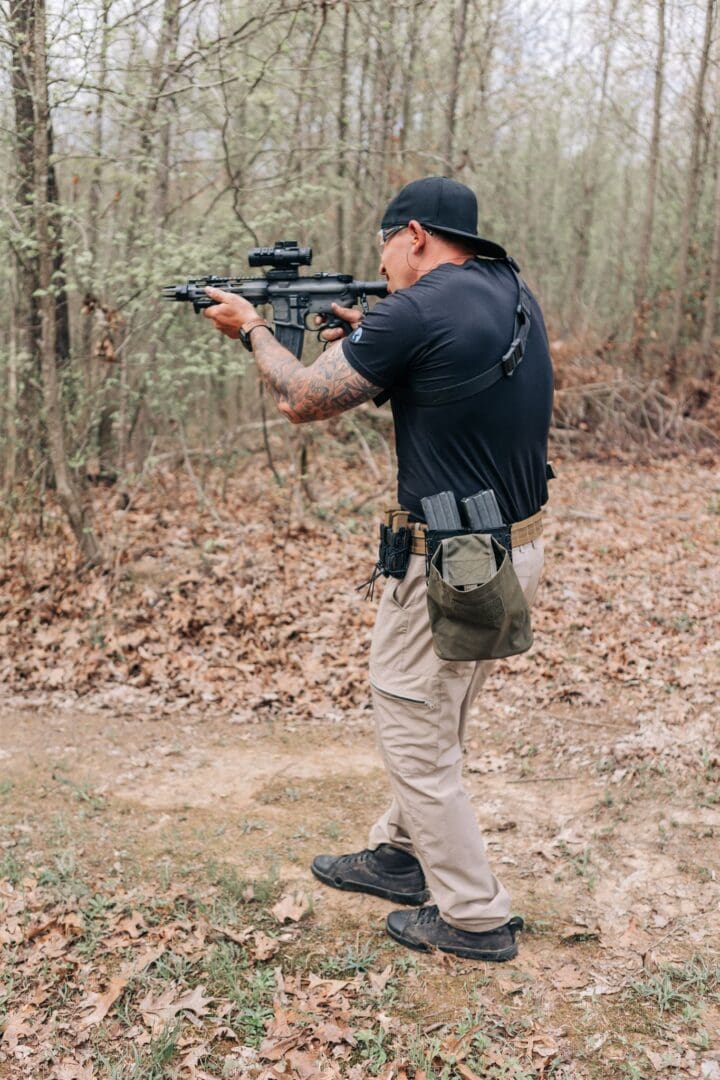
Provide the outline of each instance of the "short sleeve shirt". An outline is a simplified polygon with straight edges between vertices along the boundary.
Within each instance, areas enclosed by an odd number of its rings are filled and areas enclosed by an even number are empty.
[[[517,282],[509,266],[501,261],[469,259],[461,265],[444,263],[410,286],[377,303],[353,334],[343,341],[343,352],[350,365],[369,381],[389,392],[394,417],[398,465],[398,498],[401,505],[422,521],[421,498],[443,491],[453,491],[458,500],[486,488],[494,489],[504,520],[510,524],[534,514],[547,499],[546,459],[553,390],[552,366],[542,312],[531,294],[531,326],[522,363],[511,378],[503,377],[491,387],[463,400],[432,406],[417,406],[392,395],[396,388],[434,391],[459,384],[496,365],[512,341],[517,300]]]

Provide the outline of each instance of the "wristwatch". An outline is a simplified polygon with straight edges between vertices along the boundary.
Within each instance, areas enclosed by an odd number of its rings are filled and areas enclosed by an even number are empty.
[[[273,332],[268,321],[261,317],[257,317],[249,321],[239,328],[239,338],[242,344],[248,351],[252,351],[252,346],[250,336],[253,330],[259,326],[263,326]]]

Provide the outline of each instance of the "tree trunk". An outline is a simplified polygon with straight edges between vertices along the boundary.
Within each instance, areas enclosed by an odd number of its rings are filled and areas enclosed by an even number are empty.
[[[327,15],[327,9],[324,3],[320,10],[320,19],[317,26],[312,31],[304,57],[300,65],[299,85],[296,94],[296,104],[293,125],[293,135],[288,156],[287,165],[288,177],[295,179],[302,175],[304,161],[309,155],[309,148],[305,145],[304,130],[304,110],[307,104],[306,100],[308,79],[311,71],[316,50],[326,25]]]
[[[343,7],[343,16],[340,55],[339,99],[337,111],[337,175],[338,191],[336,215],[336,230],[339,263],[342,273],[346,264],[345,208],[345,181],[347,169],[346,159],[347,151],[346,141],[347,137],[349,44],[350,0],[345,0]]]
[[[678,382],[678,353],[682,328],[689,263],[692,223],[695,211],[695,204],[699,194],[701,174],[700,162],[704,120],[704,102],[705,88],[713,30],[717,7],[717,0],[706,0],[705,24],[703,44],[694,95],[691,151],[687,174],[686,193],[684,203],[676,287],[668,349],[669,354],[668,381],[672,387]]]
[[[21,379],[17,408],[23,433],[23,446],[21,452],[21,470],[29,475],[33,472],[36,456],[42,458],[44,434],[39,419],[41,411],[41,394],[39,388],[38,344],[40,337],[40,321],[37,293],[39,287],[37,257],[32,248],[24,241],[33,231],[32,211],[33,189],[33,143],[34,119],[31,68],[33,57],[33,9],[31,0],[11,0],[9,10],[12,65],[12,86],[15,120],[15,160],[17,175],[15,201],[19,235],[13,247],[14,276],[18,284],[13,331],[16,372],[27,369],[27,377]]]
[[[15,314],[14,297],[10,296],[10,317],[8,359],[7,398],[6,407],[6,446],[4,468],[3,487],[6,492],[10,492],[15,484],[18,447],[17,414],[18,394],[18,374],[15,323]]]
[[[376,127],[377,140],[375,184],[376,199],[383,206],[389,200],[390,184],[388,162],[391,146],[394,106],[393,88],[396,70],[393,51],[390,43],[395,40],[396,28],[396,8],[390,4],[385,10],[385,23],[376,52],[375,89],[373,98],[379,104],[375,114],[378,120]]]
[[[10,0],[9,11],[10,42],[12,61],[12,88],[15,117],[17,184],[15,199],[19,224],[25,234],[33,236],[36,225],[34,201],[36,197],[35,152],[36,124],[37,19],[45,16],[36,0]],[[45,434],[38,420],[41,410],[40,384],[42,321],[38,292],[40,285],[39,256],[25,245],[22,255],[15,247],[15,269],[20,300],[16,318],[17,365],[27,364],[29,368],[28,376],[23,382],[19,406],[29,454],[34,451],[43,457]],[[69,314],[65,287],[64,264],[56,173],[52,159],[53,141],[52,126],[49,117],[43,137],[47,145],[45,183],[45,201],[48,217],[48,230],[53,233],[52,256],[54,337],[56,362],[63,364],[68,361],[70,353]],[[45,64],[45,47],[43,38],[43,64]]]
[[[357,132],[355,139],[356,150],[354,155],[353,188],[354,196],[351,209],[350,264],[354,274],[358,276],[357,264],[365,242],[361,234],[364,215],[370,203],[367,199],[368,153],[370,142],[370,133],[369,112],[367,104],[369,72],[370,68],[370,49],[366,48],[363,52],[359,86],[357,94],[358,106]]]
[[[103,171],[103,133],[107,75],[108,19],[111,0],[103,0],[102,9],[98,83],[93,130],[93,164],[88,193],[87,268],[83,284],[85,299],[82,310],[82,360],[84,365],[86,393],[89,403],[89,414],[86,423],[90,430],[90,443],[97,456],[97,467],[99,474],[112,473],[113,383],[113,364],[99,363],[95,351],[94,331],[97,323],[98,287],[99,216]]]
[[[598,110],[582,175],[582,202],[579,222],[575,228],[577,246],[570,295],[573,313],[577,313],[582,304],[582,299],[591,251],[591,237],[594,221],[596,197],[599,180],[600,148],[608,96],[609,77],[615,38],[615,24],[619,0],[610,0],[608,18],[607,39],[604,47],[600,95]]]
[[[403,174],[403,182],[405,178],[405,155],[407,150],[408,136],[411,128],[413,100],[419,32],[419,18],[421,6],[425,6],[427,0],[414,0],[410,9],[405,51],[405,60],[403,78],[403,91],[401,113],[401,124],[399,140],[400,170]]]
[[[717,307],[717,295],[720,284],[720,79],[718,79],[717,98],[715,116],[715,177],[713,225],[713,235],[710,261],[708,285],[704,308],[704,315],[701,339],[701,346],[705,359],[704,377],[713,377],[715,370],[714,358],[712,350],[712,343],[715,327]]]
[[[34,213],[39,287],[40,341],[40,354],[44,408],[50,455],[58,499],[66,515],[87,563],[97,565],[102,562],[102,553],[91,524],[88,511],[82,504],[72,478],[67,459],[58,373],[58,355],[57,287],[53,279],[57,258],[57,238],[58,218],[55,204],[51,202],[49,180],[50,158],[50,122],[47,77],[45,0],[34,0],[33,68],[32,72],[34,116],[33,146],[34,166]]]
[[[93,129],[93,164],[88,193],[88,217],[87,240],[88,270],[83,284],[87,292],[94,292],[95,286],[97,255],[99,243],[98,224],[103,172],[103,131],[107,76],[108,24],[109,7],[113,0],[103,0],[102,8],[98,82]],[[91,347],[92,327],[92,319],[88,319],[83,329],[83,353],[87,364]],[[89,332],[84,328],[89,325]]]
[[[448,96],[446,118],[446,137],[444,155],[448,175],[453,176],[455,171],[454,162],[458,104],[460,81],[460,71],[464,57],[467,14],[470,0],[458,0],[454,25],[452,59],[450,73],[450,88]]]
[[[621,311],[625,317],[623,310],[623,297],[631,293],[627,281],[629,267],[627,258],[629,226],[632,209],[632,193],[631,170],[630,165],[626,163],[624,175],[622,208],[618,232],[615,255],[611,265],[612,286],[610,290],[611,300],[609,307],[614,322],[611,326],[611,334],[614,338],[621,330]]]
[[[635,291],[633,340],[635,360],[642,365],[647,309],[647,287],[652,244],[660,155],[666,38],[665,12],[666,0],[657,0],[656,11],[658,26],[658,41],[655,66],[652,131],[651,135],[645,205],[638,258],[638,270]]]

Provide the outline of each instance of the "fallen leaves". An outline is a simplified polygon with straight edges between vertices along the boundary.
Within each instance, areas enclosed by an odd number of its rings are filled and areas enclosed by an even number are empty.
[[[643,957],[650,952],[653,944],[653,937],[639,926],[635,918],[631,917],[630,921],[619,939],[619,945],[625,950],[630,950],[638,954]]]
[[[143,1021],[154,1034],[170,1023],[181,1013],[190,1014],[193,1020],[198,1020],[207,1015],[211,997],[206,997],[203,986],[198,985],[191,991],[180,993],[178,986],[172,985],[156,997],[149,993],[139,1004],[139,1009],[143,1017]]]
[[[382,1080],[425,1080],[448,1063],[439,1055],[423,1071],[405,1056],[412,1039],[423,1039],[423,1051],[455,1058],[451,1069],[462,1080],[511,1072],[545,1076],[577,1046],[619,1070],[617,1032],[632,983],[659,965],[655,943],[673,935],[664,948],[714,948],[715,871],[709,855],[700,867],[690,856],[702,848],[712,849],[718,769],[713,665],[718,662],[718,608],[711,587],[720,517],[707,510],[708,471],[663,465],[631,473],[571,464],[553,495],[547,522],[548,570],[535,616],[536,645],[531,655],[498,665],[489,682],[491,735],[478,724],[469,748],[467,781],[488,824],[493,861],[521,901],[535,884],[537,931],[522,939],[520,963],[487,980],[471,964],[448,957],[418,959],[417,969],[400,967],[394,950],[351,979],[294,968],[314,899],[292,884],[269,910],[265,892],[246,883],[235,897],[240,915],[113,890],[97,913],[86,900],[38,887],[37,881],[0,882],[0,947],[12,957],[18,999],[8,1001],[0,1036],[0,1074],[86,1080],[93,1070],[84,1054],[101,1041],[120,1057],[146,1053],[167,1026],[180,1034],[171,1069],[182,1080],[211,1076],[367,1080],[367,1046],[388,1056],[377,1074]],[[140,497],[123,521],[124,544],[115,575],[87,574],[81,583],[51,519],[51,544],[16,534],[7,540],[8,561],[0,568],[0,682],[40,709],[58,692],[85,695],[88,712],[100,703],[106,716],[173,714],[179,721],[189,709],[225,721],[233,739],[282,714],[283,736],[319,716],[367,728],[365,662],[374,606],[360,607],[348,581],[360,581],[372,559],[369,518],[354,531],[330,521],[288,533],[281,503],[256,478],[245,488],[229,486],[227,516],[244,514],[242,544],[232,543],[199,514],[188,514],[189,493],[179,484],[177,506],[155,506]],[[720,1080],[718,1060],[699,1051],[694,1062],[683,1048],[647,1036],[643,1070]],[[687,813],[659,836],[638,783],[661,776],[663,791],[687,777],[680,801]],[[173,737],[128,746],[128,767],[174,769],[178,760]],[[437,1014],[458,1016],[456,1002],[483,1001],[482,1024],[475,1044]],[[367,905],[371,921],[332,924],[344,946],[352,934],[380,932],[376,906]],[[1,835],[8,865],[30,845],[41,847],[31,823],[26,834]],[[232,993],[214,980],[211,961],[218,954],[236,964]],[[588,1016],[582,1035],[552,1027],[551,1017]],[[86,813],[100,813],[98,799],[63,789]],[[505,777],[519,770],[512,803],[505,801]],[[680,879],[674,867],[686,841],[688,872]],[[553,777],[580,776],[563,794]],[[708,917],[688,930],[683,919],[700,912]],[[308,936],[324,925],[320,902]],[[430,1027],[410,1012],[434,1010]],[[5,750],[8,769],[17,765],[17,747]],[[529,782],[544,781],[542,796],[530,795]],[[167,963],[153,967],[152,957],[167,951]],[[152,821],[173,830],[170,814]],[[252,1027],[244,1027],[243,1009],[252,1012]]]
[[[318,1075],[318,1058],[323,1051],[329,1051],[337,1059],[339,1055],[345,1058],[357,1042],[352,1028],[339,1018],[347,1014],[348,1001],[345,995],[350,985],[348,981],[321,979],[314,975],[305,979],[299,976],[282,976],[278,984],[282,989],[281,1000],[276,1001],[274,1018],[267,1025],[266,1034],[259,1051],[261,1059],[272,1062],[290,1061],[301,1076]]]
[[[120,972],[112,978],[105,993],[91,992],[80,1002],[78,1007],[80,1011],[90,1010],[82,1019],[79,1026],[81,1031],[98,1024],[106,1017],[110,1009],[133,979],[161,956],[165,950],[164,945],[147,949],[129,965],[124,965]]]
[[[253,935],[253,957],[255,961],[260,962],[266,961],[276,955],[280,946],[278,941],[270,937],[261,931],[256,931]]]
[[[9,1013],[6,1018],[2,1030],[2,1037],[0,1041],[11,1053],[16,1049],[20,1039],[29,1035],[34,1031],[31,1018],[25,1008],[18,1011]]]
[[[574,964],[566,964],[559,967],[551,976],[552,985],[559,989],[563,990],[570,989],[578,989],[586,986],[590,980],[590,973],[582,970]]]
[[[601,934],[600,928],[595,924],[586,923],[581,920],[577,920],[572,924],[564,927],[560,932],[560,939],[567,943],[574,943],[600,940]]]
[[[373,993],[379,995],[384,991],[392,975],[392,967],[389,963],[380,973],[368,972],[368,979]]]
[[[300,534],[287,536],[284,495],[269,487],[260,462],[237,483],[231,482],[225,493],[228,520],[242,521],[242,562],[237,563],[238,539],[234,524],[228,536],[219,536],[217,523],[197,512],[196,491],[180,477],[175,496],[159,509],[156,495],[139,491],[130,513],[114,518],[115,493],[94,491],[96,518],[117,544],[117,560],[112,580],[100,573],[88,572],[81,582],[74,576],[74,543],[57,508],[47,509],[46,543],[31,544],[20,528],[5,539],[0,574],[0,683],[21,693],[112,695],[115,707],[166,709],[177,699],[225,707],[237,713],[237,700],[242,699],[247,720],[281,712],[285,719],[309,719],[342,709],[361,710],[366,702],[367,626],[373,610],[359,606],[347,580],[362,580],[373,558],[372,543],[327,545],[327,524],[310,518]],[[354,631],[357,640],[351,654],[338,656],[335,643]],[[276,574],[276,550],[282,548],[283,574]],[[160,469],[153,480],[163,482]]]
[[[312,900],[306,893],[295,891],[287,894],[271,908],[272,913],[281,924],[288,922],[298,922],[312,910]]]

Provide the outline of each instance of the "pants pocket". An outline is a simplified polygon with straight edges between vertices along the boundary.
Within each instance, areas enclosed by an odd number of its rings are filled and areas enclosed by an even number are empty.
[[[425,599],[427,588],[424,573],[418,573],[415,566],[411,562],[411,567],[403,579],[393,582],[390,586],[390,599],[394,608],[400,611],[405,612],[420,601]]]

